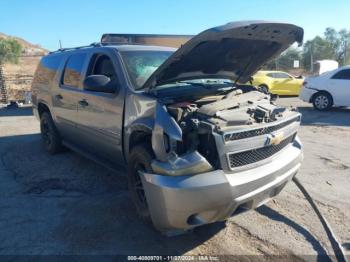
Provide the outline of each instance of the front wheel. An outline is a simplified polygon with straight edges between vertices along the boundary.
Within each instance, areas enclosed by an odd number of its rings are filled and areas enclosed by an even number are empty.
[[[269,90],[268,86],[264,85],[260,85],[259,87],[260,91],[266,94],[269,94]]]
[[[323,111],[329,110],[332,106],[333,104],[333,100],[330,94],[324,92],[320,92],[315,95],[313,99],[313,105],[316,110]]]
[[[128,186],[132,200],[135,206],[137,212],[140,217],[146,220],[150,220],[150,215],[149,211],[146,197],[145,193],[139,172],[152,172],[151,163],[153,157],[153,153],[150,146],[147,144],[143,144],[135,146],[132,150],[129,157],[128,166]]]

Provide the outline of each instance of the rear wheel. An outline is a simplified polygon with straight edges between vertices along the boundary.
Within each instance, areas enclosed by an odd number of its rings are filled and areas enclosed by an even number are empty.
[[[137,212],[140,217],[146,220],[150,220],[150,215],[147,202],[145,193],[139,172],[152,172],[151,163],[153,157],[153,153],[150,146],[147,144],[142,144],[136,146],[132,149],[129,157],[128,166],[128,185],[131,197],[135,206]]]
[[[329,110],[332,106],[333,104],[333,100],[330,94],[323,92],[318,92],[313,98],[313,104],[314,108],[318,110],[323,111]]]
[[[40,118],[40,122],[41,136],[46,150],[51,154],[55,154],[61,152],[63,148],[61,138],[55,126],[51,116],[49,112],[43,112]]]

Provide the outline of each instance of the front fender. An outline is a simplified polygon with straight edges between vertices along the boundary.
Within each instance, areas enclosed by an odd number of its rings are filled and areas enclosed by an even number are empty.
[[[182,131],[178,124],[176,123],[175,119],[171,117],[167,111],[166,106],[158,102],[157,103],[155,113],[155,118],[153,130],[152,135],[152,148],[155,154],[157,159],[161,161],[167,161],[168,155],[165,140],[165,134],[168,136],[169,140],[182,141]]]

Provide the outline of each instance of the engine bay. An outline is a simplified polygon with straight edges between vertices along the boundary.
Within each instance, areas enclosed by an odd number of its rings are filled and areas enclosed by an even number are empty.
[[[188,100],[171,103],[166,105],[168,112],[175,120],[181,128],[183,135],[182,141],[178,141],[175,145],[169,145],[179,155],[195,151],[196,150],[206,158],[213,167],[218,168],[220,166],[217,155],[217,149],[213,135],[215,133],[222,134],[227,131],[249,129],[269,123],[280,120],[289,115],[291,111],[276,105],[270,95],[261,92],[255,89],[248,91],[238,88],[224,95],[210,95]]]

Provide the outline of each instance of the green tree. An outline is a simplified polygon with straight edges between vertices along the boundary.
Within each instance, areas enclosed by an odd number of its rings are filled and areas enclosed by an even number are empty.
[[[294,60],[299,60],[299,62],[302,58],[302,54],[300,50],[299,49],[292,46],[281,54],[280,56],[268,62],[264,67],[264,69],[271,70],[288,70],[293,68],[294,64]]]
[[[333,28],[326,28],[325,33],[324,31],[325,40],[329,42],[330,46],[330,49],[331,47],[334,54],[334,58],[336,57],[341,44],[339,37],[339,35],[337,31]]]
[[[21,56],[22,50],[22,46],[14,39],[0,39],[0,61],[3,62],[18,63],[19,59],[20,54]]]
[[[312,63],[318,60],[329,59],[333,59],[337,60],[336,53],[336,52],[332,46],[332,44],[326,39],[319,36],[317,36],[312,40],[310,40],[305,43],[303,47],[303,62],[304,68],[310,70],[312,66],[311,62]]]
[[[313,39],[306,42],[303,47],[303,63],[306,69],[311,69],[311,63],[319,60],[326,59],[330,59],[335,60],[341,65],[350,64],[350,30],[343,29],[339,31],[329,27],[325,31],[323,37],[317,36]]]
[[[292,69],[294,65],[294,61],[297,60],[301,61],[301,52],[299,49],[292,47],[288,49],[283,53],[281,55],[277,60],[276,62],[277,66],[280,70],[285,70]]]
[[[339,38],[340,46],[338,50],[338,62],[343,65],[349,64],[350,62],[350,52],[349,54],[350,48],[350,30],[343,29],[338,32]]]

